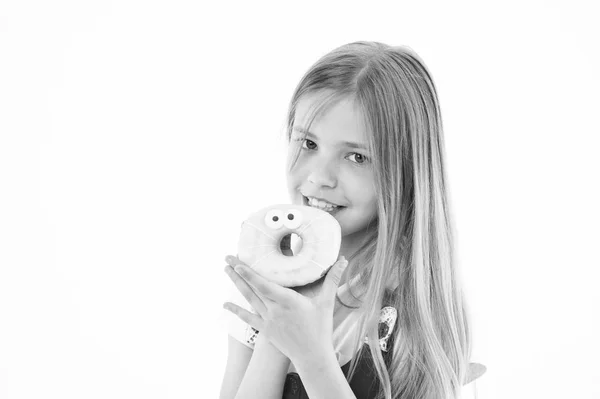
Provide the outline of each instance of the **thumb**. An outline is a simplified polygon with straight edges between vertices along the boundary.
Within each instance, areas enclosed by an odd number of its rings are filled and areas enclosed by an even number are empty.
[[[327,274],[325,279],[323,283],[326,292],[325,294],[328,299],[335,298],[335,294],[340,283],[342,275],[344,271],[348,264],[348,262],[345,257],[341,256],[336,263],[332,266]]]

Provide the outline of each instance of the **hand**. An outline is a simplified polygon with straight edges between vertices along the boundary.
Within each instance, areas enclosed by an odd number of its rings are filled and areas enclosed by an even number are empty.
[[[317,280],[311,283],[301,286],[293,287],[289,287],[289,288],[302,295],[309,298],[313,298],[319,295],[322,286],[325,280],[325,275]]]
[[[224,269],[238,289],[257,313],[252,313],[234,304],[227,302],[223,306],[265,336],[274,346],[295,364],[306,361],[312,360],[329,352],[333,352],[333,312],[337,289],[343,272],[348,262],[342,257],[332,266],[326,276],[320,281],[298,288],[302,292],[308,293],[307,296],[267,280],[233,256],[225,259],[230,264]],[[235,270],[230,266],[236,266]]]

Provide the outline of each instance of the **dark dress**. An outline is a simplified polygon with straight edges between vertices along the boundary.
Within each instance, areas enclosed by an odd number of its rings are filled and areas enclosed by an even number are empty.
[[[374,399],[380,388],[380,384],[371,353],[369,349],[369,345],[365,342],[361,348],[362,356],[349,383],[350,386],[357,399]],[[380,318],[378,331],[381,346],[380,348],[386,367],[389,369],[391,363],[393,340],[394,335],[392,331],[396,322],[397,313],[394,307],[384,306]],[[295,371],[287,374],[282,399],[309,399],[299,375]],[[349,374],[350,366],[352,359],[345,364],[341,368],[346,378]]]
[[[380,385],[368,345],[365,343],[361,349],[364,353],[363,357],[357,366],[353,376],[350,382],[350,386],[357,399],[374,399],[380,388]],[[309,399],[298,373],[288,373],[284,386],[282,399]],[[382,354],[387,367],[389,367],[391,359],[391,351],[386,352],[382,351]],[[350,361],[340,368],[347,378],[350,367]]]

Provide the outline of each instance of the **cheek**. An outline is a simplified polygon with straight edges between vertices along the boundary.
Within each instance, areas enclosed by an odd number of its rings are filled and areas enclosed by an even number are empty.
[[[287,172],[286,175],[287,180],[289,185],[297,185],[301,180],[300,175],[297,168],[296,168],[290,172]]]
[[[287,186],[288,192],[293,198],[298,193],[301,188],[303,180],[302,180],[301,176],[296,168],[291,172],[287,172],[286,177]]]
[[[309,169],[305,162],[300,159],[298,159],[295,164],[292,170],[289,169],[291,162],[288,161],[286,174],[288,182],[294,182],[297,184],[303,181],[308,177]]]
[[[360,193],[361,197],[360,196],[361,201],[360,203],[365,212],[371,214],[377,214],[377,199],[375,191],[365,184],[364,188],[369,187],[369,189],[365,189]]]
[[[376,202],[376,198],[375,187],[373,187],[373,183],[372,179],[367,176],[360,176],[360,178],[353,177],[351,180],[351,184],[348,185],[348,188],[352,188],[353,197],[355,198],[357,203],[359,203],[364,206],[368,206],[371,204]]]
[[[364,213],[369,215],[370,216],[374,213],[378,212],[377,211],[377,202],[375,198],[364,198],[363,199],[360,205]]]
[[[288,171],[290,167],[294,162],[294,169],[298,168],[302,162],[303,158],[303,153],[302,155],[301,147],[293,142],[288,146],[286,161]]]

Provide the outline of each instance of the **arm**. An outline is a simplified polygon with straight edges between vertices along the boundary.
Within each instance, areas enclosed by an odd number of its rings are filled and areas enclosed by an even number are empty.
[[[230,335],[228,335],[228,354],[227,363],[224,376],[222,382],[219,399],[232,399],[235,397],[252,356],[252,349],[237,340]]]
[[[318,358],[308,360],[304,362],[294,363],[308,395],[312,399],[327,399],[331,398],[346,399],[356,399],[356,398],[342,370],[339,366],[337,359],[333,350],[324,353]]]
[[[257,398],[266,399],[281,399],[283,395],[283,389],[286,377],[290,364],[290,360],[284,355],[259,333],[257,337],[253,354],[235,397],[235,399],[253,399]]]

